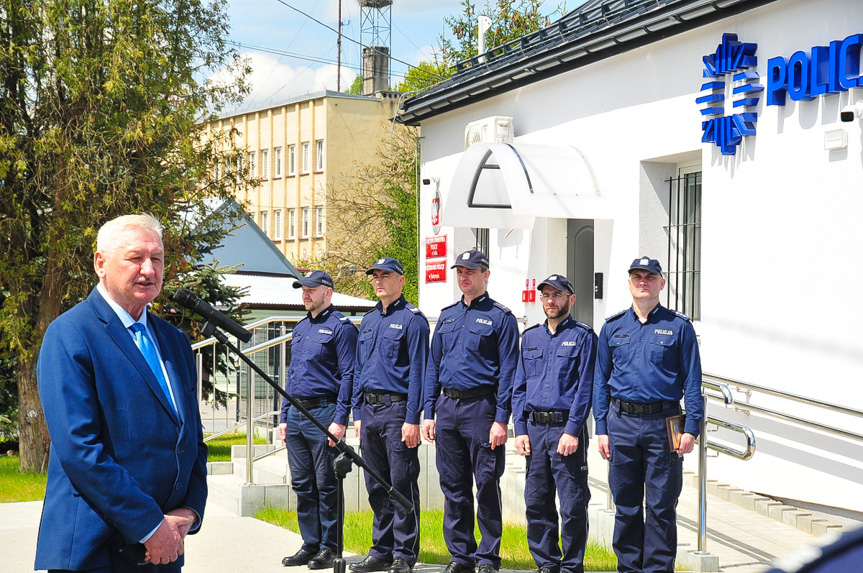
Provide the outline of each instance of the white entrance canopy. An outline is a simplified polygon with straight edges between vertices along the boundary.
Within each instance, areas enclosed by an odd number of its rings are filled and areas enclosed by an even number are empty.
[[[584,156],[575,148],[562,145],[514,144],[484,143],[480,142],[473,144],[465,151],[454,172],[450,192],[443,202],[442,224],[455,227],[482,227],[506,229],[531,229],[536,217],[579,219],[598,218],[602,202],[593,172]]]

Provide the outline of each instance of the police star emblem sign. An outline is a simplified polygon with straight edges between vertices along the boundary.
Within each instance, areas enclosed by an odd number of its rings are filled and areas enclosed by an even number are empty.
[[[755,110],[764,87],[760,83],[760,76],[755,69],[757,62],[756,52],[757,43],[740,43],[736,34],[725,33],[715,53],[703,56],[704,67],[703,76],[707,81],[701,87],[701,96],[696,99],[696,103],[704,106],[700,111],[703,118],[702,127],[703,131],[702,142],[710,142],[719,147],[723,155],[735,155],[737,148],[746,136],[756,135],[757,112]],[[733,100],[729,114],[725,103],[728,99]]]

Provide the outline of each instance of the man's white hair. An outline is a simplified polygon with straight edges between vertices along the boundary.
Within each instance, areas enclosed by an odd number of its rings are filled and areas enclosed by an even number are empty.
[[[104,224],[99,230],[97,236],[97,252],[106,253],[116,247],[116,236],[121,233],[128,230],[133,229],[144,231],[148,231],[156,233],[161,241],[163,228],[162,224],[153,216],[149,214],[137,214],[133,215],[126,215],[118,217]]]

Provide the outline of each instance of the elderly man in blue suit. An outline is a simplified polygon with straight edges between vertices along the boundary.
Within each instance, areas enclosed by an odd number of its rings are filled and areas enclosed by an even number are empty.
[[[36,570],[110,572],[134,571],[179,572],[183,563],[184,536],[199,529],[207,496],[206,455],[196,394],[196,375],[190,344],[184,333],[145,309],[161,290],[164,258],[160,223],[149,215],[129,215],[107,222],[98,233],[94,266],[100,282],[87,299],[59,317],[47,329],[38,360],[38,384],[51,440],[47,488],[37,545]]]

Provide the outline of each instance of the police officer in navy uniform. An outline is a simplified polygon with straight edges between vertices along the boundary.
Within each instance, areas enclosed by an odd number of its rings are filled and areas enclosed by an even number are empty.
[[[682,455],[692,451],[704,414],[700,391],[702,372],[696,335],[689,317],[660,305],[659,296],[666,283],[659,262],[646,256],[634,260],[629,270],[629,286],[633,299],[633,307],[607,318],[599,336],[594,381],[594,412],[599,450],[603,458],[609,461],[609,484],[616,507],[613,547],[618,557],[618,572],[673,572],[677,547],[676,504],[682,488]],[[681,413],[680,398],[685,400],[686,419],[678,450],[671,450],[665,418]]]
[[[478,250],[470,250],[456,257],[457,283],[464,296],[461,300],[442,310],[433,337],[424,390],[424,412],[423,435],[427,441],[437,441],[436,458],[444,499],[444,537],[452,558],[443,573],[467,573],[477,565],[480,573],[492,573],[500,569],[499,553],[502,525],[500,478],[504,470],[504,447],[511,408],[511,392],[518,361],[518,326],[510,310],[490,298],[486,290],[490,274],[487,256]],[[482,539],[478,547],[474,535],[473,483],[475,478],[477,491],[476,515]]]
[[[303,288],[302,299],[308,314],[293,330],[291,351],[292,357],[286,380],[285,390],[339,439],[343,438],[350,410],[357,335],[356,327],[332,306],[333,282],[329,274],[323,271],[312,271],[293,283],[293,288]],[[333,465],[337,452],[324,434],[287,401],[283,400],[279,435],[287,445],[292,487],[297,497],[297,514],[303,545],[297,553],[282,560],[284,566],[308,565],[310,569],[331,568],[337,548],[337,514],[338,484]]]
[[[372,277],[372,285],[380,301],[362,320],[358,342],[353,404],[355,429],[360,437],[364,458],[369,467],[388,480],[392,486],[414,505],[413,511],[409,512],[390,498],[385,488],[366,475],[366,485],[374,515],[372,543],[368,556],[360,562],[351,564],[350,569],[357,572],[388,571],[392,573],[410,573],[417,559],[420,540],[419,524],[420,510],[418,479],[420,468],[417,449],[421,442],[420,423],[423,378],[428,357],[429,327],[427,319],[419,309],[407,302],[402,293],[405,280],[403,267],[397,259],[387,257],[379,259],[366,273]]]
[[[587,510],[590,494],[588,485],[587,452],[589,437],[586,423],[591,404],[597,338],[591,327],[572,318],[569,312],[576,299],[572,284],[565,276],[553,274],[538,285],[547,321],[524,330],[520,357],[513,393],[513,412],[516,452],[526,457],[527,471],[525,489],[528,546],[540,573],[584,573],[584,555],[588,534]],[[555,490],[560,504],[560,517],[554,502]]]

